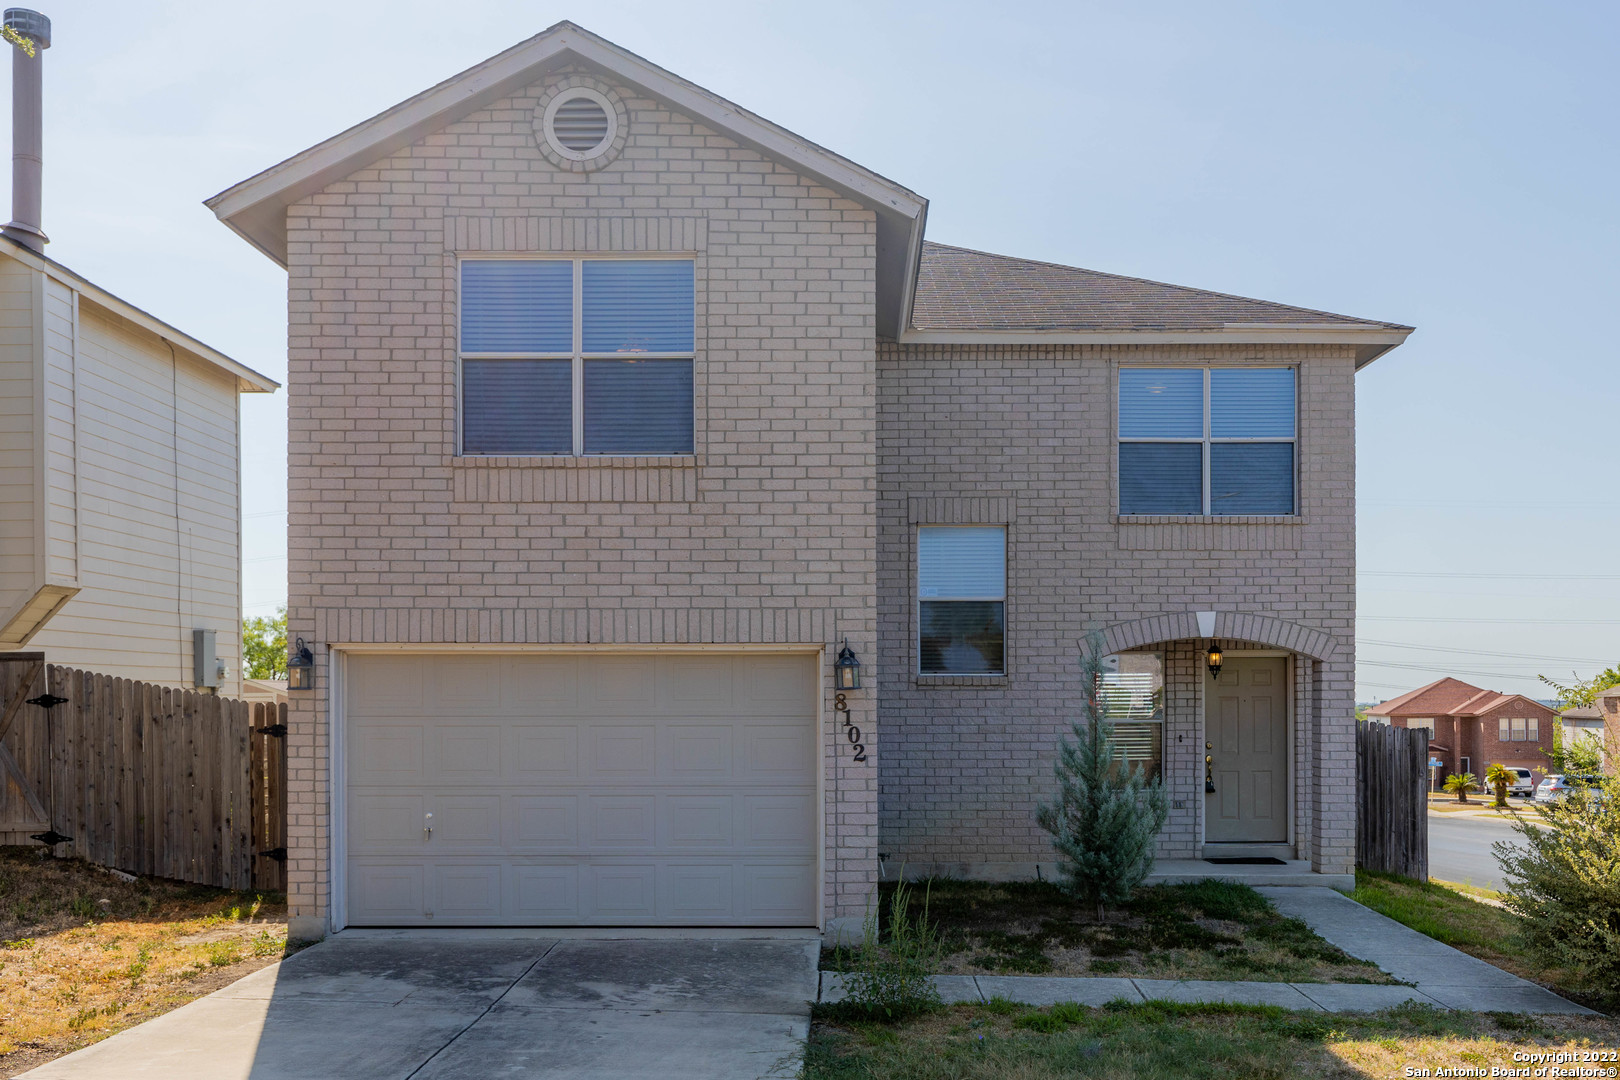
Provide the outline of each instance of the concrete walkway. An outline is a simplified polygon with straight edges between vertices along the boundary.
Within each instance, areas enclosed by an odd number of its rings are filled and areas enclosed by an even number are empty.
[[[935,976],[934,981],[946,1002],[983,1002],[995,997],[1041,1006],[1070,1001],[1095,1007],[1120,999],[1134,1003],[1150,1000],[1269,1005],[1304,1011],[1371,1012],[1412,1001],[1458,1011],[1597,1015],[1594,1011],[1399,924],[1326,887],[1273,887],[1259,889],[1283,914],[1303,920],[1320,936],[1353,956],[1370,961],[1410,986],[1352,984],[1169,980],[1135,978],[1004,976]],[[821,973],[820,1001],[833,1002],[845,997],[843,975],[831,972]]]
[[[1372,962],[1394,977],[1412,984],[1422,993],[1448,1008],[1473,1011],[1593,1014],[1593,1010],[1571,1003],[1546,989],[1442,943],[1390,919],[1333,890],[1317,888],[1264,888],[1257,890],[1273,902],[1280,913],[1305,921],[1318,935],[1352,955]]]
[[[202,999],[25,1074],[31,1080],[157,1080],[483,1080],[494,1077],[602,1080],[654,1075],[663,1080],[754,1080],[797,1075],[816,983],[819,940],[708,938],[569,939],[552,932],[439,930],[431,931],[348,931]]]

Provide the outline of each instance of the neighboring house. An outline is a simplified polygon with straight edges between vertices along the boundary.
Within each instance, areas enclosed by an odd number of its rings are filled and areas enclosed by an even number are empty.
[[[13,217],[0,238],[0,589],[0,651],[43,651],[45,661],[124,678],[188,688],[201,685],[232,694],[240,681],[241,582],[240,393],[275,391],[277,384],[104,290],[43,254],[40,147],[41,64],[50,40],[50,20],[28,9],[10,9],[5,23],[35,40],[35,56],[7,47],[13,58]]]
[[[1502,694],[1447,677],[1368,709],[1368,720],[1405,728],[1426,728],[1430,733],[1430,758],[1442,761],[1440,780],[1453,773],[1474,772],[1483,788],[1485,772],[1492,763],[1531,770],[1537,783],[1547,773],[1548,760],[1543,751],[1551,751],[1558,712],[1541,703],[1519,694]]]
[[[1354,769],[1354,372],[1407,337],[1407,327],[924,242],[922,197],[565,22],[209,200],[221,219],[289,271],[290,632],[312,648],[316,688],[290,692],[290,893],[295,936],[351,925],[859,925],[880,876],[931,870],[988,877],[1051,875],[1055,856],[1033,813],[1052,789],[1051,762],[1080,700],[1079,655],[1094,630],[1110,656],[1107,699],[1121,747],[1165,777],[1171,806],[1161,857],[1279,855],[1338,884],[1354,869],[1355,825],[1341,777]],[[833,663],[846,645],[861,664],[861,688],[839,692]],[[1218,681],[1206,670],[1213,645],[1226,649]]]
[[[261,703],[274,705],[285,704],[289,701],[288,682],[284,679],[250,679],[242,679],[241,690],[237,696],[242,700],[251,703]]]
[[[1592,705],[1569,708],[1560,713],[1566,744],[1591,735],[1603,745],[1605,761],[1612,749],[1620,749],[1620,685],[1598,692]]]

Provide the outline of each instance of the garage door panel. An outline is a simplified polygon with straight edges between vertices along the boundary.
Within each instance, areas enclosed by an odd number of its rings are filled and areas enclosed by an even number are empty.
[[[653,848],[656,844],[656,798],[652,796],[590,796],[581,796],[586,844],[593,848]]]
[[[594,716],[638,718],[652,715],[655,709],[656,659],[649,655],[624,657],[594,657],[581,664],[581,711]]]
[[[575,853],[580,847],[578,797],[573,795],[553,796],[511,796],[507,802],[508,829],[506,846],[515,853],[545,852],[552,853],[560,851]]]
[[[578,659],[573,657],[507,657],[503,667],[504,702],[519,713],[534,716],[550,713],[566,715],[576,712],[580,705],[579,692]]]
[[[749,795],[740,799],[744,830],[741,835],[745,844],[782,853],[812,854],[816,818],[814,791],[807,791],[798,795]]]
[[[661,772],[671,779],[702,780],[725,780],[732,776],[732,750],[736,734],[732,725],[671,722],[661,726],[662,745],[659,757],[664,766]]]
[[[728,795],[684,795],[664,797],[659,817],[664,833],[662,839],[664,847],[709,849],[732,846],[735,830],[736,799]]]
[[[776,780],[786,782],[802,782],[811,772],[816,756],[812,733],[792,727],[757,725],[745,725],[741,738],[744,750],[743,767],[745,774],[755,780]]]
[[[434,751],[427,767],[436,784],[493,783],[500,780],[504,726],[500,724],[448,723],[436,729],[433,737]]]
[[[778,656],[759,656],[740,663],[744,671],[739,681],[742,692],[738,695],[737,706],[758,713],[796,718],[811,718],[819,706],[815,666],[801,657]]]
[[[457,795],[438,795],[430,800],[434,816],[432,842],[436,845],[453,844],[500,849],[502,845],[501,828],[501,800],[499,796]]]
[[[656,773],[657,729],[651,725],[610,724],[591,728],[589,734],[592,749],[591,760],[581,779],[652,779]]]
[[[414,851],[420,848],[425,838],[425,801],[422,796],[406,795],[388,795],[369,792],[354,792],[350,800],[350,836],[362,850],[394,850],[404,844]]]
[[[423,666],[418,657],[392,656],[388,657],[368,657],[363,664],[353,666],[348,673],[347,682],[350,700],[376,711],[390,711],[400,707],[408,711],[420,709],[423,697]]]
[[[364,719],[351,723],[351,744],[363,749],[351,756],[350,773],[352,781],[359,784],[395,784],[420,783],[426,778],[423,768],[425,759],[426,725],[406,717],[395,720],[381,719]]]
[[[501,900],[502,863],[497,860],[485,863],[459,863],[434,865],[432,872],[432,914],[435,921],[489,922],[501,919],[503,906]]]
[[[661,876],[664,899],[660,913],[677,922],[684,920],[715,921],[733,916],[737,909],[735,890],[735,867],[728,863],[666,865]]]
[[[658,682],[657,707],[659,715],[691,716],[709,713],[730,713],[733,699],[734,667],[733,659],[728,656],[701,655],[693,657],[663,657],[658,659],[656,669]]]
[[[509,869],[511,903],[509,908],[515,922],[568,923],[580,921],[582,913],[580,905],[580,867],[576,865],[515,865]]]
[[[652,863],[587,865],[585,875],[590,916],[600,921],[610,921],[615,918],[649,921],[657,918],[656,887],[657,869]]]
[[[478,690],[445,670],[468,663],[465,656],[410,657],[423,691],[410,699],[388,690],[409,673],[394,657],[351,659],[346,704],[348,779],[348,918],[353,925],[807,925],[815,922],[818,874],[818,672],[812,658],[761,654],[682,656],[585,654],[573,656],[479,656]],[[389,709],[361,695],[391,692]],[[423,832],[428,812],[434,814],[432,835]]]
[[[509,739],[513,749],[510,756],[513,781],[546,781],[579,776],[579,751],[580,738],[579,725],[570,723],[558,724],[523,719],[509,728]]]
[[[744,890],[749,911],[758,919],[774,917],[781,920],[781,925],[790,925],[813,919],[814,872],[812,867],[800,862],[790,863],[749,865],[744,868]]]
[[[425,866],[416,862],[363,862],[358,865],[351,864],[348,886],[349,921],[359,924],[420,923],[426,909]]]

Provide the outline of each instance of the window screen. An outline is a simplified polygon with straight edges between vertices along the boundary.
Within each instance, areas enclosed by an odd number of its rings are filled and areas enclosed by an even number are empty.
[[[1296,370],[1289,368],[1179,369],[1124,368],[1120,370],[1118,468],[1120,513],[1130,515],[1291,515],[1296,513]]]
[[[461,447],[468,455],[691,455],[694,451],[695,266],[689,259],[581,259],[467,260],[461,266]]]
[[[1002,674],[1005,670],[1006,531],[1004,527],[923,527],[918,530],[919,671],[924,674]]]

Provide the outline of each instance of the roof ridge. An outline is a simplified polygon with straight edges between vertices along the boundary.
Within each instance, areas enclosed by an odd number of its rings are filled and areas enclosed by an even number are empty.
[[[1146,284],[1190,294],[1209,296],[1261,305],[1272,309],[1301,312],[1323,316],[1349,323],[1387,328],[1414,329],[1403,324],[1363,319],[1332,312],[1230,293],[1167,282],[1137,276],[1120,274],[1036,259],[1031,259],[941,243],[925,239],[924,247],[942,248],[1005,261],[1096,275],[1118,281]]]

